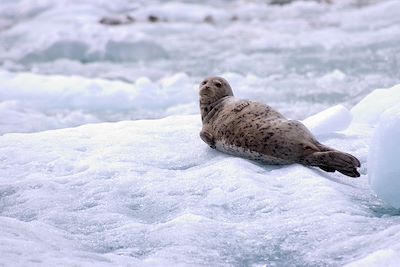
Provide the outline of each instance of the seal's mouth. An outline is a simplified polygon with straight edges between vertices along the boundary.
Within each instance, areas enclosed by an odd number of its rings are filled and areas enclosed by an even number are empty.
[[[204,86],[200,88],[199,94],[201,98],[207,98],[214,97],[215,95],[214,91],[209,87],[208,86]]]

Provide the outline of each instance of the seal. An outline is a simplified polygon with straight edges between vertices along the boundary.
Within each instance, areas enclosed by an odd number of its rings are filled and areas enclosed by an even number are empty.
[[[361,166],[359,160],[350,154],[342,152],[321,144],[301,122],[287,119],[281,114],[269,106],[262,103],[235,98],[228,82],[220,77],[210,77],[201,82],[199,89],[201,117],[203,126],[200,135],[201,139],[212,148],[219,151],[268,164],[277,165],[299,163],[306,166],[315,166],[327,172],[333,172],[338,171],[343,174],[352,177],[359,177],[360,175],[356,168]]]

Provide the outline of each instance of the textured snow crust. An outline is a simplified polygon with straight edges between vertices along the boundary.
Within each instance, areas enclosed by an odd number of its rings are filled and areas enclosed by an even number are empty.
[[[170,117],[160,120],[129,121],[114,123],[91,124],[79,127],[31,134],[6,134],[0,137],[0,183],[2,235],[1,262],[6,265],[25,265],[33,262],[39,264],[66,264],[66,260],[84,265],[167,266],[175,265],[182,266],[257,266],[261,264],[305,266],[325,265],[339,266],[367,256],[380,250],[392,249],[398,255],[397,245],[399,238],[400,220],[396,211],[387,206],[374,196],[367,183],[364,166],[361,179],[351,179],[298,165],[272,167],[225,155],[210,149],[199,138],[200,118],[195,115]],[[345,132],[341,135],[333,133],[322,140],[326,144],[354,154],[365,164],[367,155],[365,144],[368,138],[358,133]]]

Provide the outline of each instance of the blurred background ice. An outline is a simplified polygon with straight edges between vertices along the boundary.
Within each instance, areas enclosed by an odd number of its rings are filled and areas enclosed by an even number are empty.
[[[158,118],[173,114],[197,114],[197,85],[205,76],[222,75],[230,80],[237,96],[261,100],[275,107],[291,118],[301,119],[339,103],[349,108],[375,88],[392,86],[398,81],[400,66],[400,18],[399,14],[400,2],[396,0],[302,1],[247,1],[146,1],[34,0],[2,0],[0,11],[0,69],[16,74],[12,79],[23,80],[19,73],[28,72],[40,75],[35,78],[46,84],[47,91],[35,82],[29,93],[29,83],[24,92],[1,79],[0,112],[0,123],[6,125],[1,132],[28,132],[83,124],[89,121],[114,121],[123,119]],[[141,103],[128,97],[120,102],[115,97],[108,100],[95,92],[86,91],[86,98],[73,100],[81,103],[77,105],[65,104],[65,95],[81,86],[76,77],[73,84],[66,82],[65,93],[59,93],[60,88],[54,77],[41,75],[76,75],[83,78],[98,78],[128,83],[134,95],[140,96]],[[30,103],[35,90],[41,90],[41,106]],[[109,83],[96,82],[101,91],[113,90]],[[32,116],[27,122],[19,118]],[[59,100],[54,103],[53,92]]]

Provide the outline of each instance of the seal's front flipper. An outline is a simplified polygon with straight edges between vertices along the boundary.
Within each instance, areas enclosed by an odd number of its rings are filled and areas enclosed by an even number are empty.
[[[215,143],[215,141],[213,135],[207,131],[203,130],[200,132],[200,136],[202,140],[212,148],[214,149],[216,148]]]

